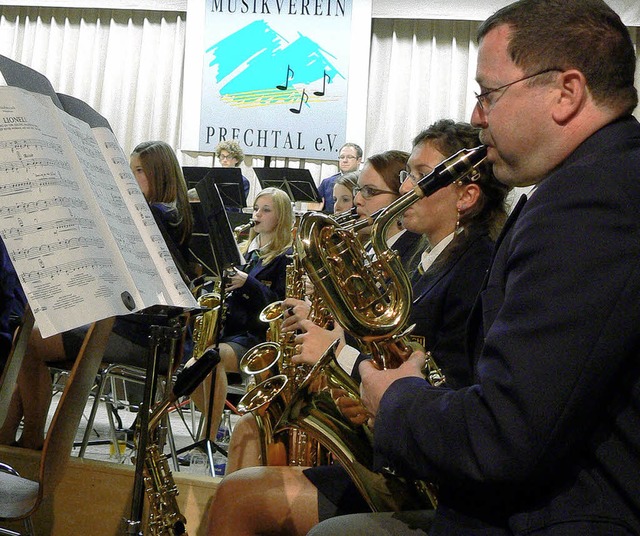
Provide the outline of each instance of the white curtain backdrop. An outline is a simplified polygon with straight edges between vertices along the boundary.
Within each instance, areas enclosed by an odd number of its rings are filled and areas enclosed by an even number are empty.
[[[184,165],[212,166],[213,156],[180,152],[180,132],[183,64],[186,23],[184,13],[173,11],[127,11],[123,10],[20,7],[0,6],[0,53],[37,70],[48,77],[56,91],[72,95],[85,101],[109,121],[126,154],[138,143],[152,138],[164,140],[174,147]],[[410,149],[412,137],[438,118],[469,120],[474,103],[476,46],[474,38],[478,22],[467,21],[392,19],[373,19],[366,140],[349,140],[363,145],[367,156],[388,149]],[[271,166],[307,167],[317,181],[336,172],[335,162],[303,161],[280,158],[271,160]],[[249,203],[259,188],[251,167],[263,167],[264,159],[247,155],[242,170],[252,183]],[[630,28],[635,43],[638,39],[638,28]],[[640,87],[640,72],[635,85]]]

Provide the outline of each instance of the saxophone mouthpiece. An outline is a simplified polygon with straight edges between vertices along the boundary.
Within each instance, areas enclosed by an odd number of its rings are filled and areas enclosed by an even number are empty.
[[[439,164],[435,168],[431,173],[420,180],[416,186],[416,191],[420,190],[425,197],[430,196],[438,190],[449,185],[457,180],[460,180],[473,171],[487,156],[487,149],[485,145],[481,145],[471,149],[463,149]],[[477,177],[470,179],[477,180]]]

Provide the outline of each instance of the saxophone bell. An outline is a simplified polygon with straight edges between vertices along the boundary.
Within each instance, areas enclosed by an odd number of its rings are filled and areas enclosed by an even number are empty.
[[[257,345],[246,352],[242,358],[239,365],[242,372],[249,375],[254,376],[255,382],[259,383],[271,376],[271,370],[281,361],[282,353],[281,345],[273,341],[269,341]]]

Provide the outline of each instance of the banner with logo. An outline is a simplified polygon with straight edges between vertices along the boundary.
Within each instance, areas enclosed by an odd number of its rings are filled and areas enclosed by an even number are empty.
[[[353,30],[364,25],[354,21],[354,14],[361,18],[362,7],[353,9],[358,0],[207,0],[190,2],[187,20],[187,58],[185,62],[185,101],[189,101],[183,131],[183,149],[210,153],[221,140],[238,139],[246,154],[319,159],[335,159],[340,146],[347,141],[349,105],[357,92],[366,103],[366,82],[352,87],[352,76],[361,66],[353,68],[353,49],[361,51],[364,45],[355,39],[366,39],[366,51],[370,34],[370,17],[367,21],[369,31]],[[199,84],[198,113],[194,114],[193,99],[197,92],[189,84]],[[195,121],[197,124],[197,149],[193,147]],[[200,23],[190,39],[194,20]],[[356,142],[363,143],[363,132]],[[353,124],[363,124],[364,117]]]

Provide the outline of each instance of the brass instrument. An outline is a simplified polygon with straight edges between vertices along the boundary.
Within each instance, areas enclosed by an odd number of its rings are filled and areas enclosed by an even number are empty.
[[[167,455],[163,454],[160,446],[165,444],[166,429],[160,424],[161,420],[166,414],[175,397],[168,394],[154,409],[150,415],[148,427],[148,441],[144,456],[144,468],[143,477],[144,489],[149,505],[147,528],[145,532],[151,536],[173,536],[186,535],[186,519],[179,509],[176,498],[179,493],[168,464]]]
[[[169,409],[181,396],[189,396],[220,361],[219,353],[215,350],[208,350],[189,366],[185,367],[177,376],[171,390],[168,390],[163,399],[154,406],[150,414],[147,428],[148,440],[144,453],[142,472],[144,491],[149,503],[148,521],[145,533],[154,536],[173,536],[186,535],[186,519],[181,513],[176,500],[179,493],[168,464],[167,455],[162,453],[161,446],[165,444],[166,434],[166,427],[161,425],[161,421],[166,415]],[[140,441],[139,434],[135,440]],[[141,433],[138,426],[137,434]]]
[[[292,394],[308,372],[307,367],[293,364],[291,358],[295,351],[295,333],[281,331],[280,326],[284,318],[282,300],[267,306],[260,315],[261,321],[268,321],[270,326],[267,335],[268,342],[257,345],[246,353],[241,360],[240,367],[243,372],[254,375],[261,381],[242,398],[237,406],[239,413],[253,412],[260,435],[262,461],[269,466],[271,445],[277,442],[285,442],[287,446],[287,466],[312,466],[327,462],[327,455],[318,442],[311,439],[305,431],[294,429],[284,430],[276,434],[274,428]],[[286,268],[286,296],[302,300],[305,294],[304,275],[298,256],[294,253],[292,261]],[[279,373],[274,376],[272,371],[276,366]],[[311,310],[318,311],[320,307],[316,304]]]
[[[356,224],[344,229],[326,214],[310,212],[304,215],[299,224],[296,246],[299,256],[316,289],[335,318],[346,330],[364,342],[370,350],[374,364],[380,368],[396,368],[412,353],[414,345],[407,339],[411,328],[406,328],[412,296],[411,284],[397,254],[388,248],[386,242],[387,229],[409,206],[421,198],[470,174],[477,178],[475,168],[486,158],[486,148],[481,146],[474,149],[463,150],[440,164],[412,190],[382,210],[373,222],[371,240],[376,256],[375,261],[370,262],[355,235]],[[301,428],[325,446],[343,465],[373,510],[408,509],[436,503],[435,495],[428,485],[421,481],[409,482],[389,474],[384,475],[387,494],[380,494],[377,480],[371,481],[372,444],[369,429],[365,426],[355,426],[342,415],[331,395],[331,388],[339,388],[355,399],[359,399],[359,388],[335,361],[335,344],[322,357],[311,370],[287,405],[275,431],[291,427]],[[426,378],[435,386],[443,384],[445,378],[429,354],[426,365]],[[393,494],[402,497],[400,504],[387,501]]]
[[[198,305],[208,310],[196,316],[194,321],[192,338],[193,342],[193,349],[192,358],[197,359],[209,348],[215,344],[218,327],[221,317],[221,308],[225,309],[221,301],[220,280],[215,280],[213,291],[205,293],[197,297]]]
[[[161,453],[157,444],[153,442],[147,447],[145,456],[144,487],[149,503],[149,507],[147,531],[150,536],[174,536],[186,534],[186,519],[181,513],[176,500],[178,491],[169,468],[166,455]]]
[[[242,236],[254,226],[255,226],[255,222],[253,219],[248,222],[244,224],[238,226],[234,228],[233,232],[236,242],[238,242]]]

